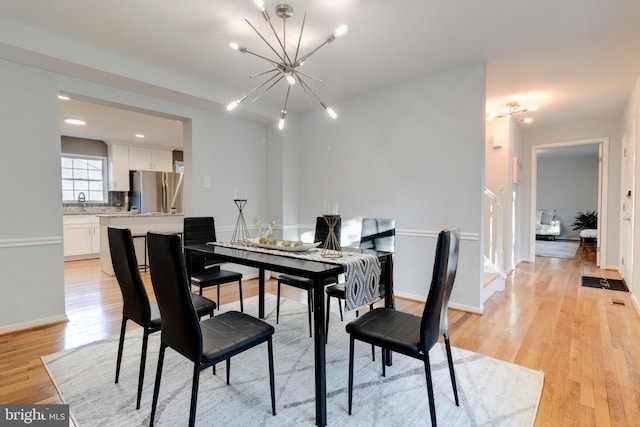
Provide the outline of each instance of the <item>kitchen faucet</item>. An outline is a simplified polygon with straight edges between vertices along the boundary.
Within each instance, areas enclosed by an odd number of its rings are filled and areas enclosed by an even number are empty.
[[[82,204],[81,205],[82,211],[84,212],[86,208],[86,197],[84,192],[80,192],[78,195],[78,203]]]

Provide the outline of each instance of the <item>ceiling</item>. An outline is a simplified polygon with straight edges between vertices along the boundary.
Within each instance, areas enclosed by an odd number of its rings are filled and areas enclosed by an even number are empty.
[[[533,114],[533,127],[593,117],[620,117],[640,70],[640,0],[539,0],[527,2],[508,0],[407,0],[394,2],[378,0],[290,0],[295,16],[287,21],[288,42],[294,42],[305,9],[309,9],[301,48],[306,52],[322,42],[339,24],[348,23],[350,32],[318,51],[304,66],[305,72],[323,79],[323,83],[311,86],[329,104],[335,104],[359,94],[478,61],[487,63],[487,112],[498,111],[508,102],[518,99],[540,106]],[[272,36],[253,0],[187,0],[180,2],[165,0],[110,1],[44,0],[3,0],[0,22],[0,55],[77,77],[128,88],[144,94],[221,111],[228,102],[262,82],[247,76],[267,70],[266,61],[231,50],[227,45],[232,40],[266,57],[273,55],[243,19],[247,18],[266,37]],[[131,135],[139,131],[149,135],[144,144],[174,145],[180,142],[162,140],[182,131],[175,119],[148,120],[145,126],[139,125],[142,119],[72,101],[61,104],[61,116],[83,113],[89,123],[83,130],[61,128],[66,132],[110,140],[137,141]],[[277,86],[254,104],[245,101],[233,114],[249,112],[266,121],[275,121],[282,106],[285,88]],[[302,89],[293,88],[288,110],[317,108],[317,101],[310,105]],[[266,8],[278,30],[281,24],[274,11],[275,1],[266,0]],[[92,128],[96,116],[110,119],[99,128]],[[159,132],[151,137],[153,127]]]

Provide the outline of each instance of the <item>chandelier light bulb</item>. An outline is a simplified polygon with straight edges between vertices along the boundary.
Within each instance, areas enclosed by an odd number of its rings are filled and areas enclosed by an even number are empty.
[[[490,121],[495,119],[496,117],[497,119],[497,114],[495,113],[490,113],[486,119]]]
[[[532,118],[528,117],[526,118],[524,118],[523,121],[525,123],[532,123]]]
[[[337,114],[336,113],[332,108],[328,106],[323,102],[320,103],[327,113],[332,119],[336,119],[337,118]]]
[[[538,110],[538,106],[536,105],[529,107],[529,109],[527,110],[532,111],[536,111]]]
[[[254,1],[256,5],[256,6],[262,10],[264,10],[264,1],[262,0],[256,0]]]
[[[230,42],[229,44],[229,48],[230,47],[235,50],[237,51],[239,50],[239,46],[238,44],[234,42]]]
[[[285,73],[287,82],[291,85],[294,85],[296,82],[295,78],[293,77],[292,73]]]
[[[286,113],[286,111],[282,110],[281,111],[280,117],[278,125],[278,129],[281,130],[284,128]]]
[[[341,24],[343,25],[338,26],[334,32],[335,37],[339,37],[343,35],[348,31],[348,26],[345,24]]]
[[[238,106],[239,102],[236,100],[234,100],[226,106],[227,111],[230,111],[234,109]]]

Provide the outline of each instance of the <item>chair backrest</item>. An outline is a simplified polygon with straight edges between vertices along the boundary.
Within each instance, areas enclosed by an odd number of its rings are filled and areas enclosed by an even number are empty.
[[[150,317],[151,313],[149,299],[144,284],[140,275],[131,232],[130,229],[109,227],[108,232],[109,248],[114,272],[122,294],[123,302],[123,315],[144,327],[150,323]]]
[[[212,217],[185,217],[183,221],[183,233],[184,245],[203,244],[209,242],[215,242],[216,238],[214,218]],[[203,272],[208,264],[206,258],[201,256],[191,256],[191,271],[195,273]]]
[[[395,220],[391,219],[369,218],[363,218],[362,223],[362,228],[360,242],[360,248],[365,249],[371,249],[380,251],[391,252],[395,252]]]
[[[147,237],[152,282],[161,317],[162,342],[194,362],[200,362],[202,351],[202,337],[198,317],[194,308],[189,287],[180,238],[177,234],[164,234],[148,232]]]
[[[216,241],[216,237],[214,221],[214,217],[185,217],[183,221],[183,233],[184,245],[202,244],[213,241]]]
[[[329,232],[329,228],[327,223],[324,217],[320,216],[316,218],[316,224],[314,236],[314,242],[322,242],[323,246]],[[340,242],[341,236],[341,219],[340,217],[335,225],[334,230],[338,242]]]
[[[421,324],[421,335],[424,351],[428,351],[438,340],[441,335],[448,330],[447,312],[448,304],[456,274],[458,262],[460,233],[458,227],[441,231],[438,237],[431,285],[423,313]]]

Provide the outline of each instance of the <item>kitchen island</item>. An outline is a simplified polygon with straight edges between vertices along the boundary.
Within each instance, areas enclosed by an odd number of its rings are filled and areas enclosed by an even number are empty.
[[[162,232],[183,233],[184,214],[170,214],[158,213],[140,214],[120,213],[98,214],[99,219],[100,233],[100,258],[101,268],[103,272],[112,276],[114,275],[110,254],[108,236],[107,231],[108,227],[129,228],[134,238],[134,244],[139,265],[143,263],[145,259],[145,249],[146,235],[147,231]],[[142,236],[136,239],[135,236]]]

